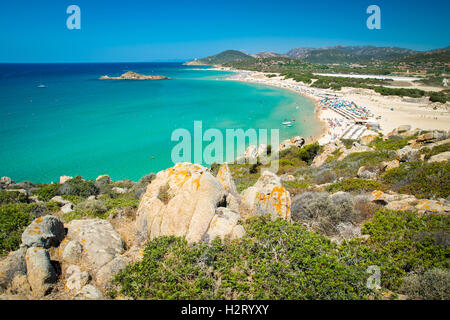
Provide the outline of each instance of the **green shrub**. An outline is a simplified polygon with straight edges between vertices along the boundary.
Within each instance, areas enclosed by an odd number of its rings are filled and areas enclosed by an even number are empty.
[[[376,190],[384,190],[384,188],[379,181],[373,180],[368,180],[355,178],[351,178],[333,184],[326,187],[326,191],[333,193],[340,191],[349,192],[355,192],[359,193],[364,192],[368,192]]]
[[[281,151],[279,155],[280,160],[289,160],[295,163],[305,162],[306,163],[311,164],[315,157],[319,154],[320,150],[320,146],[317,142],[313,144],[307,145],[301,148],[299,148],[294,146],[286,150]]]
[[[101,215],[101,214],[106,212],[108,209],[105,205],[101,200],[86,200],[84,201],[79,203],[75,206],[75,210],[77,211],[84,212],[88,215],[91,216],[96,216]]]
[[[450,271],[436,268],[427,271],[423,274],[411,274],[404,278],[404,279],[399,291],[408,296],[408,298],[416,300],[420,299],[431,300],[450,300]]]
[[[52,184],[46,185],[42,187],[33,194],[37,195],[39,200],[42,201],[46,202],[48,201],[55,196],[59,195],[58,194],[58,189],[59,189],[61,185],[56,183],[54,184]]]
[[[290,223],[280,219],[271,221],[263,216],[247,220],[244,226],[248,234],[243,238],[223,243],[218,239],[210,244],[203,242],[188,244],[183,238],[165,237],[156,238],[148,242],[141,261],[129,266],[115,277],[114,283],[120,284],[120,293],[135,299],[318,299],[367,299],[373,292],[366,287],[367,276],[365,269],[358,266],[344,255],[340,254],[338,247],[323,236],[308,232],[301,224]],[[114,297],[118,292],[112,292]]]
[[[6,191],[0,190],[0,205],[4,204],[19,203],[26,203],[28,200],[28,196],[25,194],[18,191]]]
[[[69,180],[62,184],[58,190],[58,194],[65,195],[79,196],[85,198],[86,198],[92,195],[96,195],[100,192],[98,188],[93,181],[85,181],[81,176],[77,176]]]
[[[373,146],[378,150],[398,150],[408,145],[408,139],[398,138],[396,138],[384,140],[382,138],[377,138],[373,143],[372,141],[371,146]]]
[[[160,187],[158,196],[157,196],[159,200],[160,200],[165,204],[167,204],[170,200],[172,197],[169,192],[169,188],[170,188],[168,184],[165,185]]]
[[[63,200],[66,200],[71,202],[75,205],[76,205],[81,202],[85,200],[83,197],[72,195],[63,195],[61,196]]]
[[[33,218],[31,211],[35,210],[35,205],[17,204],[7,204],[0,207],[0,257],[11,251],[17,250],[21,242],[21,235],[26,227],[32,222]]]
[[[425,233],[440,231],[448,234],[450,230],[449,216],[430,214],[420,216],[416,213],[404,211],[379,210],[372,219],[363,226],[362,233],[371,236],[365,243],[358,239],[345,244],[343,250],[351,253],[352,258],[367,266],[374,265],[379,266],[381,271],[381,282],[382,286],[394,291],[398,290],[404,276],[410,272],[422,273],[427,270],[437,267],[448,269],[450,265],[450,252],[444,245],[437,243],[436,239]]]
[[[384,183],[389,184],[394,191],[411,194],[419,198],[447,198],[450,194],[450,184],[448,183],[450,180],[450,163],[435,163],[413,162],[402,163],[399,168],[394,168],[386,172],[381,178]]]

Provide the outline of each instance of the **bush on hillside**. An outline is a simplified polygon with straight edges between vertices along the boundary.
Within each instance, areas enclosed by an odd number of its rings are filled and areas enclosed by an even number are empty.
[[[409,299],[418,300],[424,299],[425,300],[450,300],[450,271],[436,268],[427,271],[422,274],[411,274],[404,278],[404,279],[399,291],[408,296]]]
[[[353,208],[353,198],[350,194],[346,193],[331,195],[325,192],[306,192],[296,196],[292,201],[291,212],[293,221],[306,224],[315,230],[328,236],[332,236],[339,233],[338,226],[341,223],[356,223],[358,219],[357,213]]]
[[[7,204],[0,207],[0,256],[6,255],[7,253],[18,249],[21,242],[21,236],[25,228],[31,223],[34,218],[33,214],[36,209],[36,205],[32,204],[28,205],[24,204]]]
[[[99,194],[99,190],[94,181],[85,181],[81,176],[77,176],[67,181],[59,187],[58,192],[61,195],[68,195],[79,196],[85,198],[90,196]]]
[[[120,292],[111,292],[112,297],[119,293],[135,299],[278,299],[366,299],[374,293],[366,287],[367,275],[365,269],[358,266],[344,255],[340,254],[338,247],[323,236],[309,232],[300,224],[288,222],[280,219],[272,221],[266,217],[255,217],[246,221],[244,227],[247,231],[245,238],[224,242],[216,240],[210,244],[203,242],[188,244],[184,239],[175,237],[160,237],[149,241],[144,251],[144,256],[141,261],[129,266],[115,277],[115,283],[120,284]]]
[[[413,195],[419,198],[447,198],[450,194],[450,184],[448,183],[450,180],[450,162],[441,163],[407,162],[400,165],[400,167],[388,170],[381,178],[384,183],[389,185],[394,191]]]

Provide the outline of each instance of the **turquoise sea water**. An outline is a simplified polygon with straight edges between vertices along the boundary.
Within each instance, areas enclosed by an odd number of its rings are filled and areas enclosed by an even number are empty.
[[[115,64],[0,64],[0,176],[8,176],[17,181],[47,182],[58,181],[61,175],[75,176],[79,174],[88,179],[94,179],[101,174],[109,174],[114,180],[127,179],[136,181],[146,174],[172,167],[171,150],[178,142],[171,142],[171,133],[178,128],[186,128],[193,134],[193,121],[202,121],[204,131],[210,128],[227,129],[280,128],[280,141],[298,134],[307,137],[318,133],[319,126],[314,119],[314,105],[312,101],[287,90],[253,84],[220,80],[231,74],[229,72],[213,71],[199,71],[177,63],[119,63]],[[169,76],[172,80],[154,81],[103,81],[96,79],[103,75],[117,76],[129,70],[145,74],[157,74]],[[280,125],[286,117],[290,120],[293,115],[296,119],[296,126],[289,128]],[[37,88],[42,83],[47,88]]]

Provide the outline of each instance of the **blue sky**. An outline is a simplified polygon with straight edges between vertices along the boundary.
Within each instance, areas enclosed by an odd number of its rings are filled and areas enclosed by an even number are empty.
[[[450,9],[450,1],[446,0],[388,0],[384,1],[376,0],[317,0],[311,1],[293,0],[229,0],[223,1],[207,0],[166,0],[162,1],[142,0],[113,1],[109,0],[59,0],[19,1],[0,1],[0,62],[102,62],[183,60],[207,56],[228,49],[236,49],[251,53],[262,51],[274,51],[283,53],[294,47],[316,47],[338,45],[362,45],[395,46],[423,50],[434,49],[450,45],[450,20],[448,16]],[[366,26],[366,8],[374,3],[381,8],[382,30],[369,30]],[[81,30],[68,30],[66,26],[67,7],[73,3],[81,8]]]

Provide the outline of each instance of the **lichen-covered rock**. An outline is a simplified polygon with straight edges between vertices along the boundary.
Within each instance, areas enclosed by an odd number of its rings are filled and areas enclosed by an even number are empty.
[[[361,138],[361,144],[367,146],[371,144],[374,141],[380,136],[377,132],[371,131],[366,131],[366,132]]]
[[[100,290],[96,287],[90,284],[86,285],[76,294],[74,298],[77,300],[105,300],[105,298]]]
[[[39,247],[32,247],[27,249],[26,255],[26,259],[27,273],[28,281],[32,289],[33,296],[37,297],[41,297],[47,294],[52,289],[54,285],[57,280],[57,275],[54,268],[51,263],[50,259],[49,250]]]
[[[231,172],[226,162],[220,167],[216,177],[219,181],[224,189],[234,195],[238,194],[234,181],[232,177]]]
[[[400,166],[400,162],[397,160],[393,160],[391,161],[386,161],[381,163],[381,167],[382,166],[384,171],[387,171],[396,168]]]
[[[216,178],[204,167],[196,164],[186,163],[179,163],[173,167],[158,173],[156,177],[147,188],[146,192],[142,197],[137,213],[136,226],[138,243],[163,235],[185,236],[188,242],[200,241],[208,229],[217,207],[225,205],[227,192]]]
[[[416,205],[416,209],[421,213],[429,212],[430,213],[437,213],[441,214],[446,212],[450,212],[450,207],[438,201],[434,200],[422,200]]]
[[[241,195],[243,202],[253,210],[253,215],[264,215],[269,214],[272,219],[281,218],[287,220],[291,220],[291,213],[290,209],[291,203],[290,193],[282,186],[280,177],[267,170],[263,172],[261,176],[258,180],[255,185],[243,191]]]
[[[64,262],[71,263],[77,263],[81,258],[83,248],[79,242],[75,240],[72,240],[67,243],[62,254],[62,258]]]
[[[56,217],[51,215],[46,216],[37,218],[28,226],[22,234],[22,245],[29,247],[42,247],[44,248],[57,247],[63,239],[65,235],[65,231],[64,226],[60,219]]]
[[[211,222],[208,230],[206,234],[206,240],[211,241],[218,237],[222,239],[222,240],[226,237],[231,236],[234,228],[237,224],[240,218],[240,214],[236,212],[230,210],[226,208],[217,208],[216,213]]]
[[[13,252],[12,252],[2,260],[0,262],[0,291],[6,289],[11,283],[16,275],[21,275],[26,274],[27,271],[25,255],[26,255],[26,249],[27,248],[23,247]]]
[[[120,236],[108,221],[97,219],[88,219],[84,220],[73,220],[67,225],[68,231],[67,238],[71,240],[76,240],[83,246],[83,258],[87,259],[87,262],[95,269],[99,268],[106,264],[124,251],[124,242]]]
[[[122,270],[126,268],[126,267],[130,262],[125,256],[121,255],[115,258],[111,261],[100,268],[96,274],[96,282],[101,288],[108,289],[110,288],[110,282],[114,277],[118,273]]]
[[[89,282],[90,278],[89,273],[85,271],[82,271],[80,267],[76,265],[71,265],[67,268],[66,273],[67,281],[66,279],[65,289],[68,291],[76,291],[80,290]]]
[[[401,162],[418,161],[420,160],[420,156],[421,154],[419,149],[414,149],[410,146],[405,146],[405,147],[399,150],[397,150],[397,160]]]

